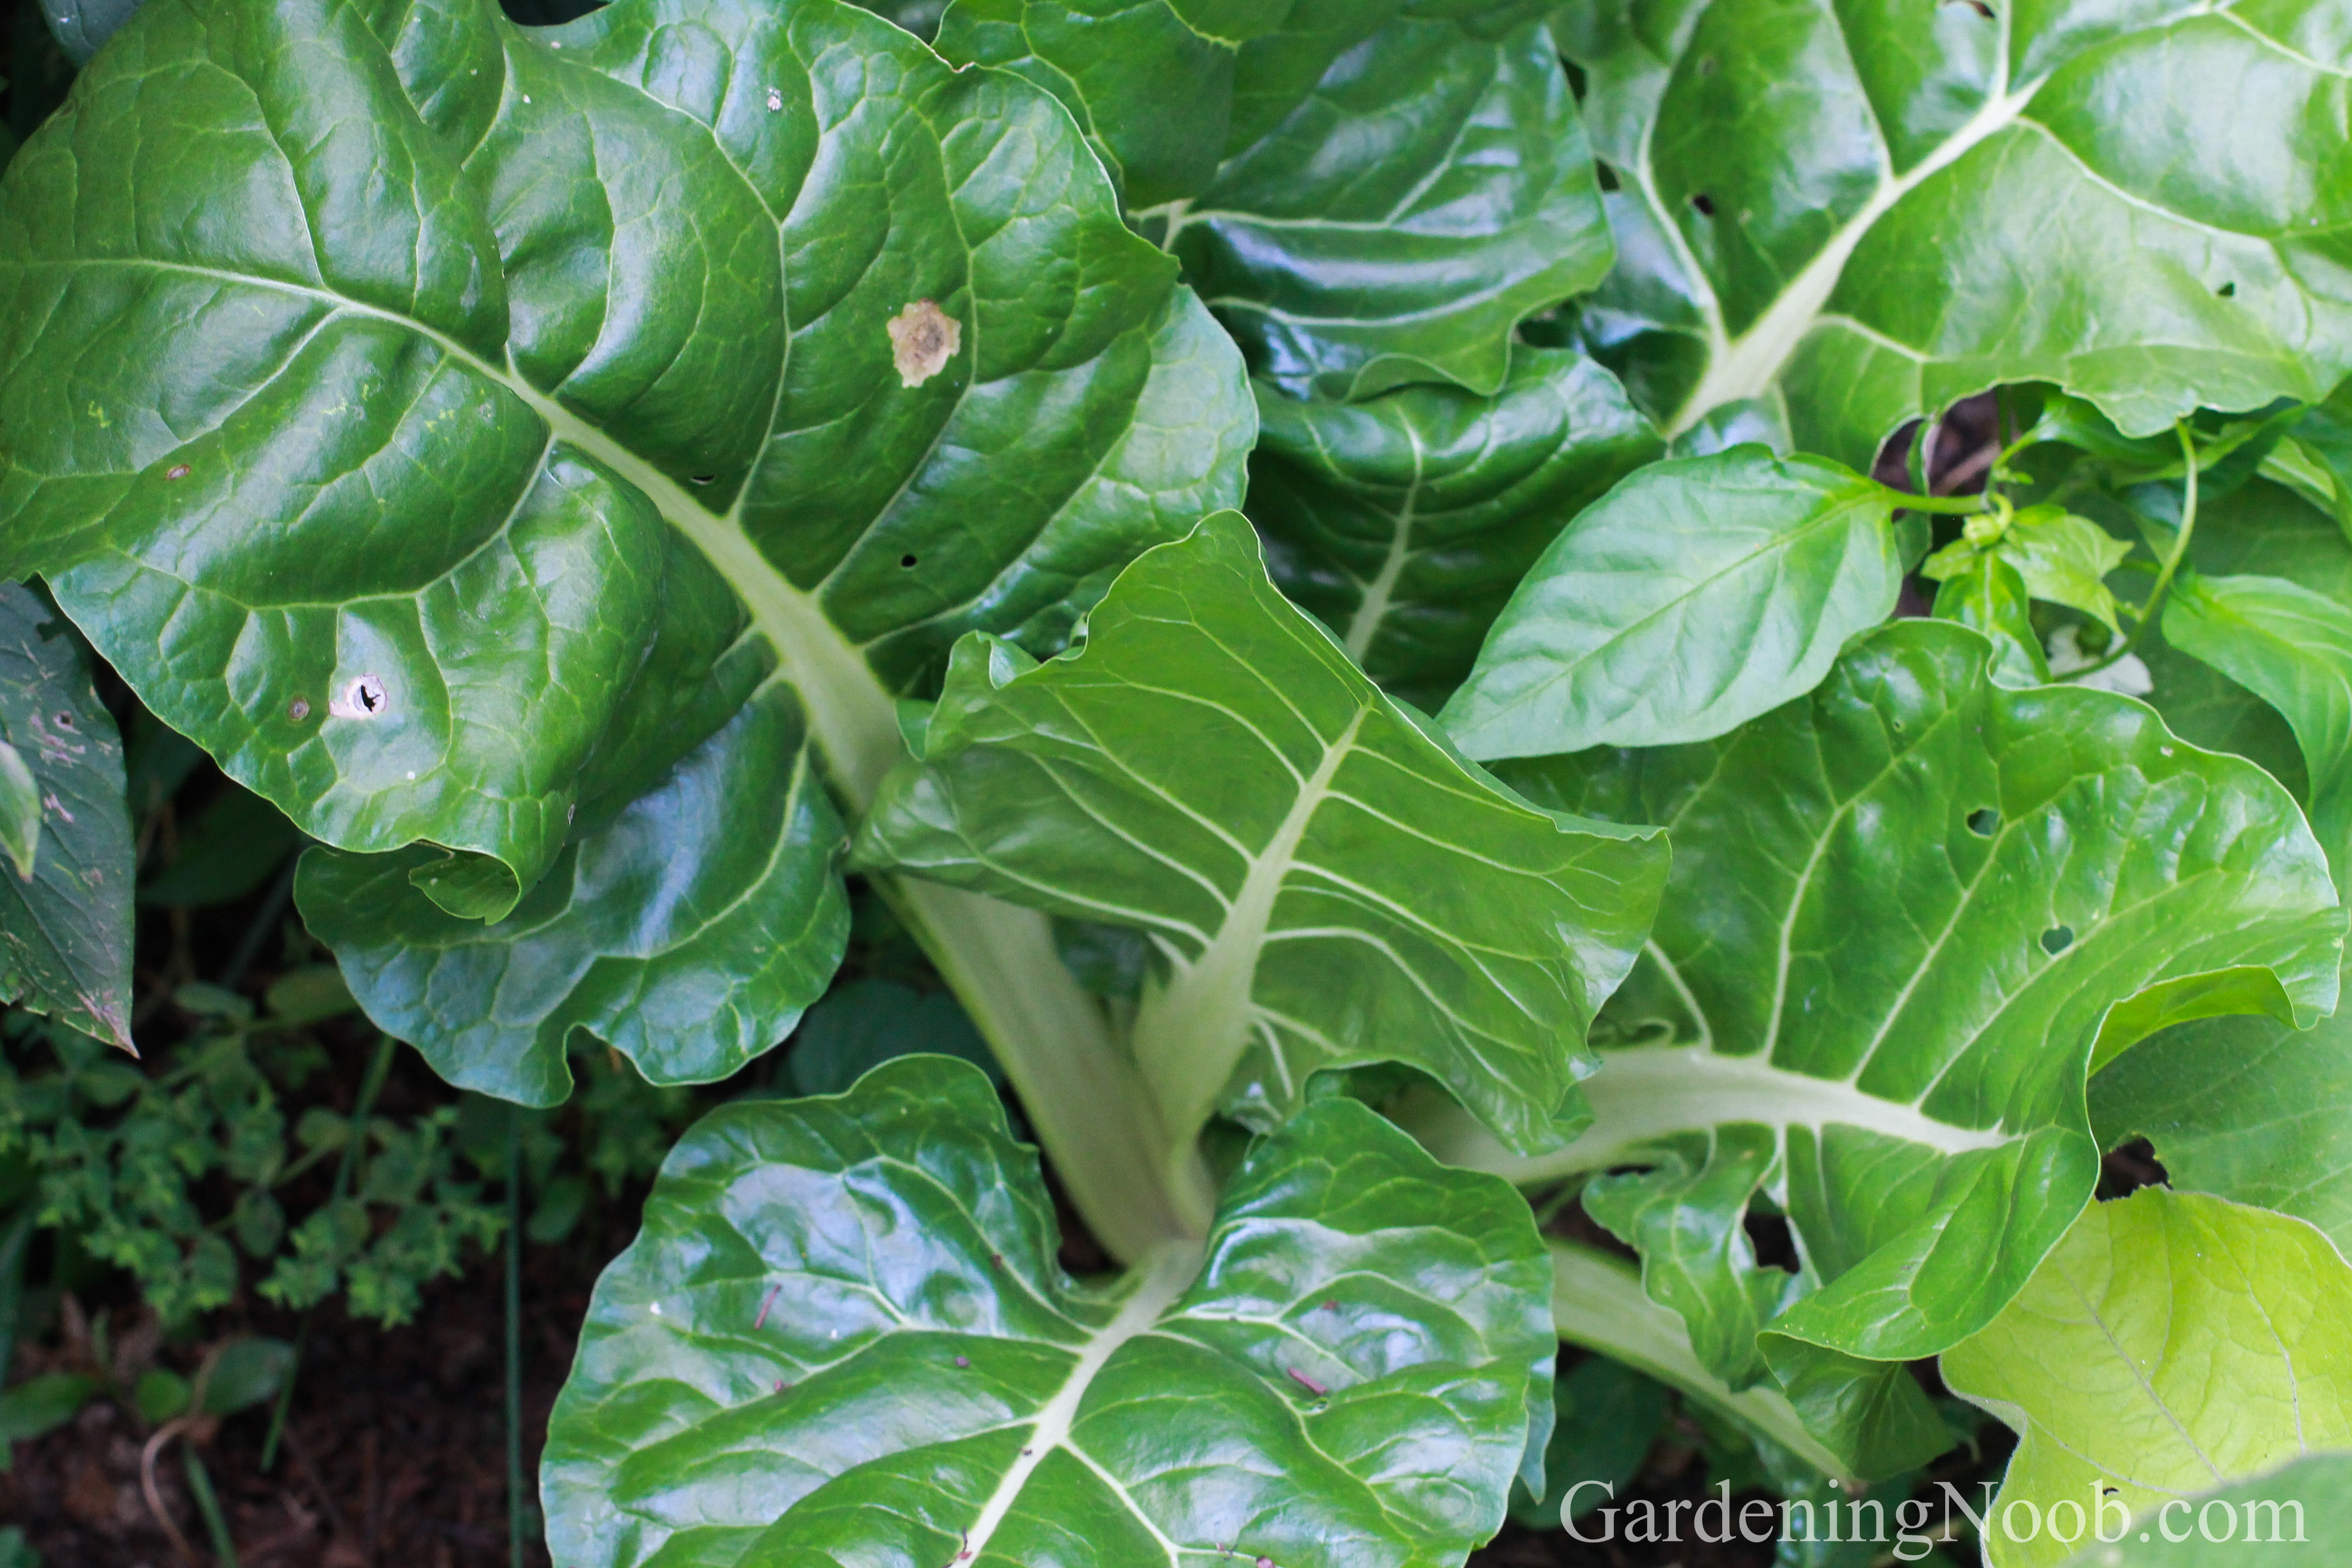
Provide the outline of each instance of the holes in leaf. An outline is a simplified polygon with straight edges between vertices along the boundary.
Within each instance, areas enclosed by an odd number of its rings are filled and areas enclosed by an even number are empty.
[[[305,697],[297,696],[289,702],[288,711],[289,719],[298,723],[306,720],[311,711],[310,705]]]
[[[716,475],[704,474],[690,476],[691,482],[698,486],[708,486],[715,481]]]
[[[1615,170],[1604,161],[1595,160],[1596,179],[1600,189],[1605,192],[1612,192],[1621,188],[1621,183]]]
[[[2064,924],[2057,924],[2044,931],[2038,940],[2045,953],[2054,957],[2071,946],[2074,939],[2074,934],[2071,927]]]
[[[380,677],[369,673],[353,679],[330,704],[330,712],[337,717],[360,720],[372,720],[380,716],[388,710],[390,701],[389,690]]]
[[[70,732],[77,728],[71,712],[60,710],[55,716],[55,721],[58,727]]]
[[[1709,217],[1715,216],[1716,207],[1710,195],[1705,193],[1696,193],[1690,197],[1690,205],[1702,216]]]
[[[2225,299],[2231,299],[2235,297],[2236,289],[2234,280],[2224,282],[2217,290],[2218,297]]]
[[[1752,1208],[1744,1215],[1742,1223],[1759,1265],[1794,1275],[1800,1271],[1800,1258],[1788,1220],[1780,1215],[1756,1213]]]
[[[166,471],[165,478],[168,481],[177,481],[189,476],[193,469],[186,464],[177,464]]]
[[[918,564],[918,556],[913,553],[906,553],[901,556],[899,563],[902,568],[911,569]]]
[[[1967,826],[1971,832],[1980,837],[1990,837],[1997,831],[2000,821],[2000,813],[1992,807],[1983,807],[1970,813],[1967,819]]]

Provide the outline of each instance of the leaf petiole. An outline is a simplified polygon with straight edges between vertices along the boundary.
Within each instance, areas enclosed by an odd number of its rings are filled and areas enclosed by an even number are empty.
[[[2184,494],[2180,524],[2171,551],[2163,562],[2147,600],[2136,613],[2132,628],[2128,635],[2098,661],[2067,676],[2068,681],[2077,681],[2111,667],[2130,654],[2159,616],[2168,591],[2189,548],[2198,517],[2200,461],[2185,422],[2176,422],[2175,430],[2183,453]]]

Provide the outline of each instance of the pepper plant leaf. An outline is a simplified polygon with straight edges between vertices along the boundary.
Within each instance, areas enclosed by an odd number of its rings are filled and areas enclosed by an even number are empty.
[[[1423,1068],[1461,1096],[1509,1145],[1529,1152],[1559,1142],[1591,1017],[1637,953],[1665,875],[1665,846],[1654,829],[1614,826],[1538,809],[1497,785],[1365,679],[1330,636],[1275,590],[1247,522],[1229,513],[1137,561],[1091,615],[1083,646],[1042,665],[982,635],[961,645],[919,753],[890,777],[857,842],[856,859],[1150,935],[1157,953],[1131,1032],[1135,1056],[1172,1135],[1186,1141],[1219,1108],[1265,1128],[1294,1112],[1316,1071],[1394,1059]]]
[[[1166,1249],[1108,1289],[1077,1286],[1056,1267],[1054,1211],[1032,1151],[1012,1141],[988,1081],[968,1064],[917,1056],[886,1063],[841,1098],[733,1104],[703,1120],[674,1150],[646,1205],[644,1230],[597,1284],[574,1369],[552,1416],[541,1479],[555,1558],[585,1568],[682,1562],[1040,1563],[1066,1554],[1119,1564],[1263,1558],[1302,1568],[1455,1564],[1501,1525],[1508,1486],[1551,1422],[1549,1270],[1528,1208],[1499,1181],[1444,1169],[1360,1103],[1328,1098],[1253,1147],[1228,1184],[1205,1247]]]
[[[1488,627],[1527,571],[1569,521],[1630,472],[1663,454],[1663,445],[1610,373],[1584,355],[1524,346],[1515,353],[1509,381],[1492,399],[1437,386],[1407,387],[1360,404],[1296,400],[1259,386],[1261,437],[1251,461],[1248,512],[1266,541],[1269,566],[1282,590],[1332,628],[1349,652],[1385,689],[1426,709],[1437,707],[1468,672]]]
[[[2145,1529],[2164,1503],[2259,1475],[2302,1456],[2352,1447],[2352,1268],[2321,1233],[2298,1220],[2208,1196],[2150,1187],[2090,1208],[1996,1321],[1942,1356],[1941,1373],[1952,1390],[1998,1415],[2021,1436],[1994,1507],[2027,1500],[2043,1516],[2071,1502],[2087,1522],[2105,1500]],[[2024,1540],[1997,1530],[1985,1538],[1992,1568],[2036,1568],[2066,1561],[2072,1546],[2046,1531]]]
[[[1709,739],[1814,688],[1848,639],[1885,619],[1896,604],[1906,563],[1926,542],[1894,526],[1895,492],[1837,464],[1745,444],[1717,454],[1656,463],[1633,474],[1559,534],[1528,573],[1496,619],[1473,670],[1440,715],[1455,742],[1474,758],[1536,756],[1606,745],[1651,746]]]
[[[1503,385],[1517,322],[1598,283],[1614,258],[1591,153],[1559,53],[1534,0],[1302,0],[1281,5],[1153,0],[958,0],[941,22],[941,52],[1018,70],[1064,99],[1118,177],[1140,224],[1183,261],[1188,278],[1242,345],[1254,369],[1294,395],[1363,397],[1405,383],[1446,379],[1485,395]]]
[[[30,784],[30,843],[12,837],[9,864],[0,867],[0,995],[126,1049],[132,1049],[131,1025],[134,852],[125,794],[123,753],[115,721],[95,693],[83,654],[68,626],[31,591],[13,582],[0,584],[0,739],[25,776],[7,784],[11,812],[21,815],[26,784]]]
[[[1985,519],[1986,525],[2000,527],[1998,536],[1980,545],[1966,537],[1927,559],[1920,574],[1940,584],[1961,574],[1981,555],[1996,555],[2016,569],[2030,597],[2077,609],[2097,619],[2118,636],[2117,602],[2104,580],[2133,551],[2130,542],[2115,537],[2091,520],[2050,504],[2025,507],[2002,525]]]
[[[0,565],[47,574],[60,603],[155,712],[328,846],[401,861],[306,876],[306,913],[356,954],[361,1001],[477,1082],[535,1099],[561,1090],[566,1025],[633,1039],[688,1030],[640,1065],[699,1079],[775,1042],[838,958],[837,835],[806,775],[811,756],[856,808],[900,751],[890,698],[935,677],[956,637],[979,626],[1050,652],[1126,561],[1238,497],[1253,419],[1238,355],[1157,250],[1125,229],[1099,166],[1055,100],[1006,72],[950,69],[907,33],[836,0],[624,0],[559,29],[518,29],[488,0],[247,6],[226,0],[150,0],[0,184]],[[685,1005],[712,973],[742,967],[751,935],[787,942],[739,1007]],[[673,831],[714,858],[676,889],[648,856]],[[735,781],[723,822],[688,797],[722,774]],[[580,877],[596,877],[625,907],[582,907]],[[393,994],[430,965],[436,992]],[[720,890],[757,905],[718,919]],[[433,954],[387,955],[423,932]]]
[[[2094,402],[2129,437],[2154,433],[2197,408],[2254,409],[2283,396],[2316,401],[2352,367],[2352,301],[2336,257],[2352,203],[2352,178],[2339,154],[2346,43],[2310,10],[2167,6],[2116,14],[2082,0],[2031,9],[2006,3],[1766,11],[1731,0],[1680,0],[1661,9],[1574,0],[1553,21],[1564,50],[1586,73],[1585,117],[1619,184],[1608,200],[1623,261],[1582,313],[1587,337],[1674,436],[1721,404],[1759,397],[1782,404],[1799,447],[1865,466],[1897,426],[1996,383],[2044,380]]]
[[[1990,679],[1985,639],[1947,622],[1905,620],[1858,641],[1818,691],[1710,744],[1515,763],[1504,779],[1557,808],[1664,825],[1675,845],[1672,877],[1646,955],[1602,1019],[1621,1043],[1585,1086],[1595,1126],[1564,1152],[1504,1159],[1455,1115],[1429,1131],[1438,1152],[1528,1181],[1599,1172],[1586,1190],[1586,1207],[1642,1253],[1649,1292],[1684,1315],[1700,1359],[1736,1387],[1777,1377],[1797,1405],[1856,1438],[1846,1462],[1883,1473],[1893,1461],[1859,1445],[1871,1431],[1916,1438],[1924,1414],[1881,1367],[1946,1349],[1997,1315],[2089,1199],[2100,1166],[2083,1098],[2085,1071],[2168,1021],[2246,1011],[2305,1026],[2335,1005],[2344,922],[2319,847],[2284,789],[2248,763],[2179,742],[2144,705],[2112,693],[2060,686],[2011,690]],[[1800,1256],[1796,1273],[1759,1268],[1740,1221],[1760,1193],[1787,1218]]]
[[[1995,552],[1979,552],[1940,582],[1931,612],[1937,618],[1954,621],[1988,637],[1995,648],[1994,678],[2006,685],[2025,686],[2047,683],[2051,674],[2044,651],[2032,624],[2030,598],[2024,578],[2012,563]]]

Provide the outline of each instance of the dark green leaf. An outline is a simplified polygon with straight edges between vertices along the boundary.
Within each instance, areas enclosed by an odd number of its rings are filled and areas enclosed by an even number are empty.
[[[1084,647],[1042,665],[986,637],[961,645],[917,763],[893,774],[858,840],[858,860],[1150,933],[1160,956],[1137,1013],[1132,1048],[1172,1134],[1184,1143],[1217,1108],[1265,1128],[1292,1113],[1316,1071],[1397,1059],[1421,1067],[1456,1091],[1513,1146],[1530,1152],[1559,1142],[1555,1115],[1581,1109],[1571,1098],[1586,1024],[1637,952],[1665,867],[1657,836],[1541,811],[1499,788],[1378,691],[1323,630],[1272,587],[1247,523],[1229,513],[1130,566],[1091,617]]]
[[[1559,1528],[1573,1489],[1573,1517],[1581,1517],[1609,1500],[1638,1470],[1668,1416],[1666,1387],[1649,1376],[1604,1355],[1591,1355],[1555,1381],[1555,1426],[1544,1454],[1545,1489],[1539,1500],[1523,1487],[1514,1489],[1513,1518],[1530,1529],[1548,1531]]]
[[[1807,458],[1781,458],[1752,444],[1709,456],[1657,463],[1622,483],[1555,539],[1503,608],[1468,679],[1444,708],[1441,720],[1466,752],[1479,759],[1539,755],[1605,745],[1657,745],[1712,738],[1817,686],[1848,639],[1887,617],[1899,595],[1906,550],[1893,522],[1894,492],[1836,464]]]
[[[299,845],[302,836],[275,805],[231,783],[183,829],[178,858],[139,887],[138,899],[142,904],[178,908],[198,908],[234,900],[259,887]]]
[[[802,729],[848,800],[861,805],[899,750],[890,697],[932,678],[958,635],[982,626],[1049,652],[1129,558],[1237,499],[1252,418],[1238,356],[1157,250],[1125,229],[1096,161],[1052,99],[1003,72],[950,70],[904,31],[831,0],[624,0],[559,30],[520,32],[487,2],[154,0],[122,31],[0,190],[0,532],[11,567],[40,570],[147,704],[317,838],[387,861],[307,878],[306,910],[352,957],[355,991],[379,1017],[478,1080],[536,1098],[560,1092],[563,1007],[597,1030],[666,1039],[650,1069],[701,1077],[775,1042],[838,956],[831,824],[815,803],[780,833],[781,802],[814,802]],[[769,764],[730,807],[767,828],[691,876],[748,900],[731,921],[677,906],[665,879],[635,875],[557,968],[520,945],[647,792],[687,789],[674,767],[730,725],[763,731]],[[366,981],[433,913],[497,921],[434,992],[393,1005]],[[740,978],[743,929],[785,942],[740,1008],[700,982],[578,999],[580,965],[604,957]],[[534,978],[518,1013],[484,984],[518,970]],[[365,889],[366,902],[323,910],[329,889]]]
[[[1490,400],[1440,387],[1410,388],[1356,405],[1294,399],[1260,388],[1261,442],[1252,458],[1248,511],[1266,540],[1270,570],[1284,591],[1335,631],[1349,653],[1387,691],[1434,710],[1468,672],[1487,628],[1529,566],[1568,522],[1626,474],[1661,454],[1662,446],[1610,374],[1580,354],[1525,347],[1515,353],[1509,382]]]
[[[1827,1439],[1834,1425],[1854,1437],[1844,1461],[1881,1472],[1905,1468],[1887,1434],[1934,1435],[1914,1385],[1893,1362],[1937,1352],[1984,1325],[2016,1293],[2089,1197],[2099,1168],[2082,1100],[2085,1071],[2168,1022],[2252,1011],[2305,1026],[2335,1005],[2344,922],[2318,847],[2286,792],[2250,764],[2180,743],[2137,701],[2077,687],[2007,689],[1988,679],[1986,641],[1944,621],[1904,621],[1859,641],[1818,692],[1710,745],[1546,760],[1507,768],[1506,778],[1550,805],[1668,826],[1676,853],[1649,952],[1603,1019],[1632,1048],[1603,1051],[1603,1069],[1585,1084],[1595,1128],[1561,1154],[1513,1161],[1440,1135],[1433,1146],[1525,1180],[1643,1165],[1646,1172],[1594,1177],[1586,1206],[1643,1253],[1647,1289],[1686,1318],[1699,1358],[1736,1387],[1774,1375]],[[1789,1219],[1802,1263],[1795,1275],[1759,1267],[1741,1220],[1759,1193]]]
[[[2352,213],[2352,181],[2339,154],[2345,40],[2307,11],[2107,10],[2084,0],[2024,10],[2000,4],[1771,9],[1725,0],[1686,0],[1663,11],[1575,0],[1555,19],[1564,51],[1586,70],[1585,115],[1621,188],[1608,198],[1623,262],[1586,309],[1586,333],[1674,435],[1723,403],[1759,396],[1783,404],[1799,447],[1865,466],[1896,426],[1997,382],[2049,381],[2091,400],[2131,437],[2153,434],[2199,406],[2238,410],[2323,396],[2352,365],[2352,301],[2334,262],[2336,229]]]
[[[87,65],[96,53],[135,11],[142,0],[38,0],[38,6],[60,46],[76,66]]]
[[[101,1388],[98,1379],[75,1373],[49,1373],[29,1378],[0,1393],[0,1444],[36,1438],[71,1419]]]
[[[0,994],[131,1050],[133,847],[124,797],[122,752],[114,721],[94,693],[85,658],[69,627],[21,584],[0,584],[0,741],[14,748],[38,786],[41,816],[38,859],[29,879],[0,871]]]
[[[801,1095],[839,1094],[848,1089],[869,1069],[896,1057],[913,1054],[949,1056],[972,1064],[1001,1085],[1003,1077],[980,1034],[950,994],[921,991],[887,980],[866,978],[840,987],[810,1009],[793,1040],[787,1065],[793,1089]]]
[[[994,1090],[968,1065],[909,1057],[879,1067],[845,1098],[724,1107],[687,1134],[646,1205],[645,1231],[598,1283],[574,1371],[551,1417],[541,1485],[556,1560],[586,1564],[716,1562],[1106,1563],[1266,1558],[1290,1568],[1429,1568],[1455,1563],[1502,1523],[1506,1489],[1550,1420],[1548,1269],[1526,1205],[1497,1182],[1444,1171],[1362,1105],[1326,1099],[1254,1147],[1228,1185],[1204,1253],[1177,1246],[1109,1289],[1077,1287],[1057,1268],[1052,1207],[1031,1151],[1009,1140]]]
[[[226,1342],[215,1352],[205,1378],[203,1406],[207,1414],[225,1417],[254,1407],[276,1396],[294,1364],[294,1347],[282,1340],[256,1336],[240,1336]]]

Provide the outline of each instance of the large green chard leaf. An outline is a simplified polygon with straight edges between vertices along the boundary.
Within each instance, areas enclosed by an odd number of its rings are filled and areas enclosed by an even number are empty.
[[[1355,1101],[1325,1099],[1253,1148],[1228,1184],[1205,1247],[1166,1250],[1108,1289],[1076,1286],[1055,1267],[1053,1208],[1031,1151],[1009,1139],[995,1095],[975,1068],[940,1058],[905,1058],[877,1068],[841,1098],[732,1105],[706,1119],[674,1149],[646,1207],[644,1231],[597,1285],[574,1370],[552,1415],[541,1480],[555,1560],[580,1568],[655,1563],[971,1563],[983,1568],[1069,1561],[1121,1564],[1267,1559],[1290,1568],[1454,1565],[1501,1524],[1507,1488],[1550,1425],[1549,1269],[1527,1207],[1501,1183],[1441,1168]]]
[[[1515,352],[1509,381],[1493,399],[1440,387],[1406,388],[1362,404],[1303,401],[1260,390],[1261,437],[1252,458],[1248,512],[1266,540],[1269,566],[1283,591],[1329,626],[1366,672],[1394,695],[1433,710],[1468,672],[1487,628],[1529,566],[1567,523],[1627,473],[1662,454],[1663,446],[1608,371],[1578,353],[1523,347]]]
[[[1554,19],[1564,51],[1587,71],[1585,112],[1598,153],[1617,174],[1609,206],[1624,261],[1583,313],[1586,334],[1674,434],[1718,405],[1759,397],[1783,406],[1799,447],[1863,465],[1903,420],[2000,381],[2048,380],[2092,400],[2130,435],[2146,435],[2200,406],[2234,410],[2324,395],[2352,364],[2352,293],[2344,286],[2342,226],[2352,213],[2352,178],[2341,156],[2347,36],[2326,0],[2261,6],[1966,4],[1768,6],[1752,0],[1669,0],[1656,6],[1572,0]]]
[[[2352,1454],[2335,1453],[2297,1459],[2264,1476],[2183,1500],[2156,1520],[2153,1531],[2126,1531],[2120,1542],[2092,1544],[2068,1561],[2069,1568],[2242,1568],[2252,1560],[2272,1568],[2336,1568],[2342,1556],[2342,1542],[2352,1538]],[[2225,1517],[2206,1512],[2209,1503],[2227,1510]],[[2259,1552],[2249,1553],[2248,1540],[2260,1539]]]
[[[1614,257],[1582,123],[1538,0],[959,0],[943,19],[939,46],[947,56],[1015,68],[1065,99],[1125,184],[1128,197],[1242,344],[1254,369],[1294,393],[1360,397],[1407,382],[1445,378],[1484,394],[1503,384],[1517,322],[1600,281]]]
[[[1125,230],[1097,164],[1057,103],[1003,72],[950,70],[906,33],[835,0],[625,0],[562,29],[526,34],[484,0],[299,0],[261,9],[225,0],[150,0],[0,184],[0,565],[47,573],[62,604],[154,710],[320,840],[397,862],[311,865],[304,910],[352,954],[361,1001],[480,1089],[537,1101],[562,1091],[561,1034],[583,1026],[635,1050],[658,1034],[692,1033],[642,1058],[648,1072],[706,1078],[780,1037],[838,958],[837,832],[808,775],[810,746],[854,806],[900,753],[889,697],[934,675],[957,635],[981,626],[1050,651],[1121,563],[1236,496],[1252,420],[1238,357],[1157,251]],[[715,1006],[711,977],[754,981]]]
[[[2147,1528],[2162,1504],[2267,1471],[2298,1456],[2352,1447],[2352,1268],[2320,1233],[2299,1221],[2205,1196],[2146,1188],[2119,1202],[2093,1205],[1999,1319],[1942,1357],[1941,1373],[1951,1389],[1999,1415],[2021,1436],[1994,1507],[2030,1501],[2042,1516],[2073,1503],[2072,1542],[2081,1543],[2103,1499]],[[2023,1541],[2000,1529],[1986,1534],[1992,1568],[2028,1568],[2066,1561],[2073,1547],[2044,1530]]]
[[[1466,753],[1482,758],[1542,755],[1602,745],[1658,745],[1711,738],[1814,688],[1848,639],[1885,619],[1896,605],[1906,561],[1925,547],[1924,532],[1906,539],[1894,524],[1895,492],[1837,464],[1810,458],[1778,458],[1763,446],[1741,445],[1719,453],[1658,463],[1629,478],[1554,539],[1504,606],[1469,678],[1444,708],[1441,720]]]
[[[1591,1015],[1633,961],[1664,878],[1665,847],[1653,829],[1619,827],[1544,811],[1497,787],[1366,679],[1330,637],[1274,589],[1247,522],[1230,513],[1138,560],[1091,615],[1083,647],[1041,665],[985,635],[961,643],[914,763],[893,773],[859,837],[856,858],[1075,917],[1146,931],[1157,952],[1132,1031],[1135,1055],[1172,1136],[1185,1142],[1220,1107],[1262,1128],[1300,1105],[1315,1071],[1393,1059],[1416,1065],[1449,1087],[1511,1146],[1529,1154],[1559,1142]]]
[[[1527,1179],[1644,1164],[1647,1172],[1595,1177],[1586,1206],[1643,1253],[1647,1289],[1685,1316],[1700,1359],[1736,1387],[1775,1375],[1849,1464],[1881,1473],[1932,1432],[1907,1376],[1864,1367],[1936,1352],[1981,1327],[2012,1297],[2089,1198],[2099,1167],[2083,1100],[2085,1068],[2170,1020],[2231,1012],[2266,1012],[2300,1026],[2334,1006],[2344,921],[2317,846],[2286,792],[2246,762],[2190,748],[2133,700],[2071,687],[2006,689],[1989,679],[1987,642],[1948,622],[1905,621],[1858,641],[1816,693],[1711,744],[1514,763],[1504,775],[1541,803],[1669,827],[1676,853],[1648,953],[1603,1021],[1646,1047],[1610,1050],[1586,1089],[1595,1127],[1560,1154],[1509,1161],[1442,1118],[1430,1136],[1440,1152]],[[1758,1268],[1741,1219],[1760,1192],[1789,1220],[1802,1262],[1797,1274]]]
[[[54,612],[20,584],[0,584],[0,748],[15,764],[9,795],[21,796],[29,783],[32,831],[29,845],[11,844],[11,860],[0,864],[0,999],[20,1003],[130,1050],[134,858],[125,793],[122,750],[114,720],[96,696],[80,647]],[[16,851],[29,847],[29,868]]]

